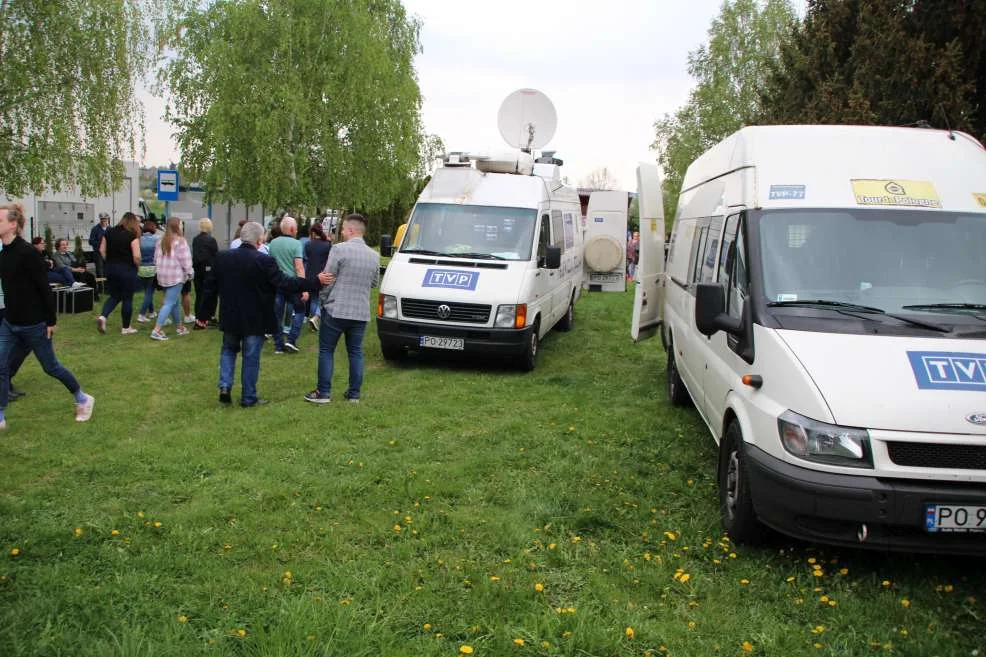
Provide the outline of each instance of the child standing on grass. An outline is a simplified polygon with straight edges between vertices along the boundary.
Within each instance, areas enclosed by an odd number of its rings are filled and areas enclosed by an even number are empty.
[[[84,392],[73,374],[58,361],[54,354],[52,338],[56,328],[56,316],[53,296],[48,284],[45,266],[32,247],[20,236],[26,221],[20,204],[0,205],[0,239],[5,247],[0,252],[0,281],[4,289],[5,314],[0,326],[0,430],[6,429],[5,409],[9,402],[10,386],[10,363],[33,351],[45,373],[59,380],[73,394],[76,404],[76,421],[83,422],[89,420],[93,412],[94,398]]]
[[[179,299],[183,284],[194,276],[190,248],[182,233],[182,223],[177,217],[170,217],[167,222],[164,235],[158,243],[155,250],[155,262],[158,284],[166,291],[154,329],[149,336],[156,340],[168,340],[162,329],[169,314],[173,315],[174,322],[177,326],[176,335],[187,335],[190,331],[183,325]]]

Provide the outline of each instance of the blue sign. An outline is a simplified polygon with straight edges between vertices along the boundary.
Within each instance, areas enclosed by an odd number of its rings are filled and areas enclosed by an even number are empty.
[[[466,290],[475,290],[479,276],[479,272],[467,272],[459,270],[431,269],[427,269],[421,286],[426,287],[448,288]]]
[[[946,352],[907,351],[907,354],[919,389],[960,390],[986,392],[986,354]]]
[[[805,197],[806,185],[771,185],[769,189],[769,200],[803,200]]]
[[[158,170],[158,178],[157,199],[163,201],[175,201],[179,200],[179,179],[177,170]]]

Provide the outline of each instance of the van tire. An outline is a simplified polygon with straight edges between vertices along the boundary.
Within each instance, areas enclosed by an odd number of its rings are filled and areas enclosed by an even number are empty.
[[[388,361],[400,361],[406,356],[407,352],[403,347],[393,345],[385,343],[381,343],[381,351],[384,359]]]
[[[734,419],[729,425],[719,447],[719,465],[718,469],[720,513],[722,525],[735,542],[753,545],[762,543],[766,534],[766,530],[757,517],[753,505],[751,492],[749,486],[749,476],[743,453],[743,436],[738,422]]]
[[[529,372],[534,370],[536,366],[536,362],[539,349],[539,320],[536,320],[527,338],[527,345],[518,362],[519,366],[522,371]]]
[[[573,328],[574,322],[574,302],[570,301],[570,302],[565,313],[561,319],[557,322],[556,327],[558,330],[567,332]]]
[[[667,365],[666,369],[667,381],[667,396],[672,406],[679,407],[685,407],[690,404],[691,398],[679,373],[677,367],[672,342],[669,346],[667,354]]]

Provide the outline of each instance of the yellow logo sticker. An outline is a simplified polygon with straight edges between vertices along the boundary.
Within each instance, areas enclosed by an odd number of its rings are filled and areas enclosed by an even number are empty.
[[[973,193],[974,197],[980,206],[986,208],[986,193]]]
[[[932,184],[926,181],[861,179],[852,179],[851,183],[856,202],[860,205],[874,205],[937,208],[942,208],[941,202]]]

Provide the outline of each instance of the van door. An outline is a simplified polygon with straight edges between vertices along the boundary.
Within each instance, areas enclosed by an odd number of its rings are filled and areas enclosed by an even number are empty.
[[[538,269],[534,277],[533,298],[527,301],[529,322],[533,322],[535,316],[540,312],[542,334],[553,325],[552,308],[552,292],[556,278],[557,271],[548,269],[544,266],[546,262],[546,249],[551,243],[551,222],[549,213],[542,213],[537,234],[537,248],[536,255]]]
[[[683,379],[693,395],[693,399],[700,413],[708,420],[706,396],[704,386],[705,375],[712,354],[708,338],[698,332],[695,322],[695,288],[697,284],[714,282],[722,229],[722,216],[699,219],[690,262],[691,278],[687,294],[681,295],[686,306],[681,309],[688,321],[688,328],[684,335],[678,335],[677,340],[686,337],[684,344],[678,343],[680,355],[677,361]]]
[[[664,275],[665,261],[664,214],[658,167],[652,164],[641,163],[637,169],[639,212],[639,252],[631,328],[631,336],[634,341],[641,341],[653,336],[663,321],[663,310],[666,280]]]
[[[551,327],[560,318],[567,308],[569,297],[568,287],[565,283],[567,278],[567,269],[570,259],[565,237],[563,213],[560,209],[551,209],[551,220],[552,244],[560,248],[562,253],[560,270],[550,271],[553,284],[551,293],[552,299],[552,308]]]
[[[727,395],[737,384],[748,365],[739,355],[740,346],[738,337],[719,331],[708,340],[710,358],[703,383],[708,411],[707,419],[711,427],[721,427]],[[716,281],[724,286],[726,301],[726,314],[737,319],[741,319],[749,294],[748,264],[743,214],[737,213],[727,216],[723,232]]]

